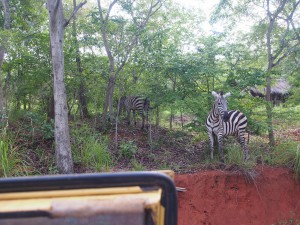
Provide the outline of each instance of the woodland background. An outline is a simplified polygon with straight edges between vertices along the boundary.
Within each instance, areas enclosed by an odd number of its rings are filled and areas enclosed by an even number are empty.
[[[249,0],[237,1],[221,0],[216,4],[208,19],[201,9],[188,9],[171,0],[143,0],[85,1],[68,0],[46,1],[26,0],[1,0],[0,9],[0,108],[1,112],[0,171],[1,176],[18,176],[25,175],[130,169],[138,170],[170,168],[179,172],[187,172],[212,163],[209,159],[205,121],[212,104],[211,90],[230,92],[229,109],[238,109],[247,115],[249,124],[251,160],[247,163],[242,162],[239,147],[230,138],[227,148],[227,164],[240,164],[248,168],[259,162],[293,167],[296,171],[300,171],[299,123],[300,113],[300,57],[300,15],[299,0]],[[141,132],[138,126],[127,127],[123,114],[117,117],[118,101],[124,95],[136,95],[147,96],[151,101],[150,128]],[[246,90],[255,86],[266,94],[266,99],[270,101],[271,87],[280,79],[287,80],[291,86],[287,101],[275,107],[263,98],[253,98]],[[61,44],[60,73],[55,68],[56,47],[53,43],[55,32],[60,36],[57,43]],[[205,28],[207,21],[212,25],[210,31]],[[59,126],[64,129],[60,134]]]

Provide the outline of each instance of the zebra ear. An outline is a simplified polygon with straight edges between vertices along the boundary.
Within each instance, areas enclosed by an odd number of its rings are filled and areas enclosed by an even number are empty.
[[[229,97],[231,94],[230,92],[229,92],[225,94],[224,97],[225,98]]]
[[[219,95],[214,91],[212,91],[212,95],[217,98]]]

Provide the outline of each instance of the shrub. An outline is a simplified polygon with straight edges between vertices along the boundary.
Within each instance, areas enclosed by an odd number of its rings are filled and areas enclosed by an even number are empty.
[[[228,164],[231,164],[242,165],[244,161],[243,158],[243,152],[241,150],[240,145],[234,144],[230,144],[228,148],[227,161]]]
[[[0,176],[6,177],[13,176],[17,176],[28,175],[30,170],[29,167],[29,163],[25,160],[26,154],[23,154],[18,151],[17,152],[18,148],[14,145],[14,138],[13,136],[8,134],[6,128],[3,128],[1,133],[0,148]]]
[[[282,166],[286,166],[294,170],[295,174],[295,177],[298,178],[300,174],[300,146],[299,142],[289,140],[287,141],[281,142],[280,144],[276,146],[273,152],[271,153],[270,158],[270,163],[271,165]]]
[[[75,164],[76,163],[82,164],[83,166],[88,167],[97,171],[106,171],[112,166],[112,162],[111,155],[109,151],[108,142],[107,138],[103,137],[98,134],[94,133],[92,129],[86,124],[71,124],[70,128],[71,132],[71,137],[72,151]]]
[[[124,140],[122,140],[119,147],[118,151],[119,155],[120,158],[124,157],[129,159],[134,158],[134,157],[137,152],[138,148],[134,142],[133,141],[129,141],[127,142]]]

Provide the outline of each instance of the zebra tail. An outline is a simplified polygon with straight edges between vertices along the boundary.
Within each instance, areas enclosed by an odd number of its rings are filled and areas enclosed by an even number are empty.
[[[247,144],[249,144],[250,138],[250,132],[247,131],[248,135],[247,142]]]

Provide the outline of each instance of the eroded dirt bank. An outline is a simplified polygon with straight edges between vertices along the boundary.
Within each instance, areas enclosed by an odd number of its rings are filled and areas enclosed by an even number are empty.
[[[187,188],[187,192],[182,193],[178,193],[179,207],[179,225],[266,225],[277,224],[284,225],[300,224],[300,182],[296,183],[291,171],[283,168],[257,167],[254,181],[247,176],[239,174],[237,172],[211,171],[204,171],[193,174],[177,175],[175,180],[176,186]]]

